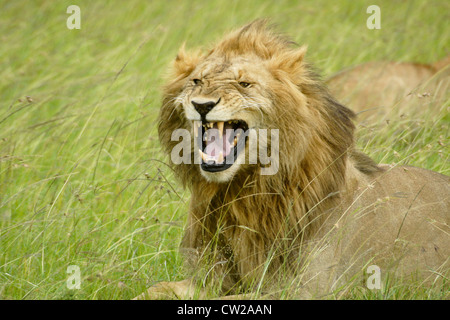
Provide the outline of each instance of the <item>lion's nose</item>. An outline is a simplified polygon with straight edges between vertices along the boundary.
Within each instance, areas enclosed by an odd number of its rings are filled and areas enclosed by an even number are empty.
[[[205,118],[206,114],[212,110],[220,101],[221,100],[220,98],[216,101],[196,101],[192,100],[191,102],[194,107],[198,113],[199,113],[202,118]]]

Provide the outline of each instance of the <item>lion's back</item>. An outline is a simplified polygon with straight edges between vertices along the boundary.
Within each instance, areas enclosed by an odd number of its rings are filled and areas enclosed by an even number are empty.
[[[391,167],[387,166],[380,166],[385,170],[370,175],[367,180],[362,183],[354,195],[353,205],[347,210],[349,227],[348,239],[342,248],[343,254],[352,255],[359,250],[369,255],[376,253],[374,259],[384,266],[394,265],[403,273],[411,273],[417,270],[424,270],[440,268],[449,269],[443,265],[447,263],[450,252],[450,177],[439,173],[424,169],[406,166]]]
[[[377,119],[387,114],[391,117],[397,114],[410,114],[423,110],[424,98],[427,98],[427,103],[431,99],[439,101],[445,97],[449,84],[449,76],[450,68],[436,75],[437,70],[434,66],[414,63],[376,62],[370,62],[338,73],[327,80],[331,93],[341,102],[357,113],[360,120],[372,118]],[[433,109],[439,109],[440,103],[430,105]]]

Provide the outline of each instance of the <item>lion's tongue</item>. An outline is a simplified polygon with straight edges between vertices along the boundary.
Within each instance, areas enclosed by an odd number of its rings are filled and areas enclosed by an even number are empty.
[[[232,148],[232,146],[230,142],[230,138],[232,135],[233,130],[223,130],[226,132],[221,138],[217,135],[212,135],[214,136],[208,138],[206,145],[207,143],[207,145],[204,151],[210,159],[211,158],[218,159],[220,152],[222,152],[223,156],[224,157],[228,156]]]

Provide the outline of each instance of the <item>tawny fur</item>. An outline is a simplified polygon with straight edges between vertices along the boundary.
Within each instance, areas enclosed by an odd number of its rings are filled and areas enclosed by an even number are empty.
[[[384,61],[370,62],[341,71],[326,80],[332,94],[351,109],[358,113],[358,120],[368,123],[373,123],[386,119],[395,119],[401,116],[411,118],[433,114],[437,114],[444,107],[449,98],[450,78],[450,55],[434,64],[425,64],[405,62],[388,62]]]
[[[273,288],[282,273],[284,285],[291,283],[299,292],[300,297],[323,296],[335,290],[339,281],[350,278],[369,262],[379,263],[382,268],[392,267],[408,274],[426,268],[447,272],[449,221],[449,177],[422,169],[397,167],[379,167],[368,157],[354,148],[354,113],[340,104],[332,97],[304,59],[306,48],[297,47],[290,41],[271,30],[264,21],[256,21],[228,35],[206,54],[188,54],[182,48],[174,63],[173,72],[165,89],[159,124],[159,134],[162,147],[168,155],[179,141],[170,141],[173,130],[181,128],[191,130],[191,124],[186,117],[186,100],[179,100],[196,92],[190,83],[193,78],[208,75],[201,93],[228,101],[250,94],[227,86],[229,81],[239,81],[230,77],[226,85],[219,85],[230,69],[240,76],[252,77],[256,81],[252,94],[262,101],[260,110],[239,111],[235,105],[223,106],[239,113],[257,128],[276,128],[280,130],[279,153],[279,171],[274,175],[260,175],[261,164],[242,164],[237,172],[226,182],[217,182],[206,178],[197,164],[173,165],[176,175],[192,193],[186,231],[182,243],[182,250],[198,269],[207,264],[209,278],[220,279],[223,293],[238,291],[241,287],[255,289],[263,277],[268,288]],[[165,284],[147,292],[147,298],[165,298],[159,293],[162,286],[171,292],[186,292],[192,286],[191,282]],[[195,156],[194,146],[191,151],[192,161]]]

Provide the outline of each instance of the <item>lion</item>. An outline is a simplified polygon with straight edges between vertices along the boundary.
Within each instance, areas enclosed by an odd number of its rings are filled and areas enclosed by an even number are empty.
[[[398,62],[376,61],[366,63],[338,72],[325,81],[333,96],[358,114],[358,121],[365,123],[374,123],[379,120],[393,118],[403,115],[429,114],[431,112],[435,114],[440,111],[440,107],[447,101],[450,83],[450,55],[434,64],[424,64],[408,62]]]
[[[442,174],[409,166],[379,165],[354,147],[355,113],[335,100],[305,59],[306,47],[300,47],[276,31],[264,21],[258,20],[228,34],[206,53],[186,51],[183,46],[174,61],[172,75],[164,89],[159,118],[159,137],[162,148],[169,156],[180,142],[173,138],[173,132],[180,129],[190,131],[190,148],[184,150],[191,161],[171,165],[176,176],[191,194],[187,224],[180,249],[194,272],[191,278],[175,282],[163,282],[151,287],[136,299],[205,298],[211,287],[218,296],[238,296],[255,292],[273,294],[282,288],[293,298],[327,298],[342,293],[343,284],[362,278],[368,265],[379,266],[382,276],[393,274],[398,277],[416,276],[433,283],[443,279],[448,271],[449,244],[450,178]],[[263,142],[277,157],[270,164],[249,160],[257,145]],[[253,134],[264,129],[279,133],[253,143]],[[262,174],[263,170],[273,164],[278,169]]]

